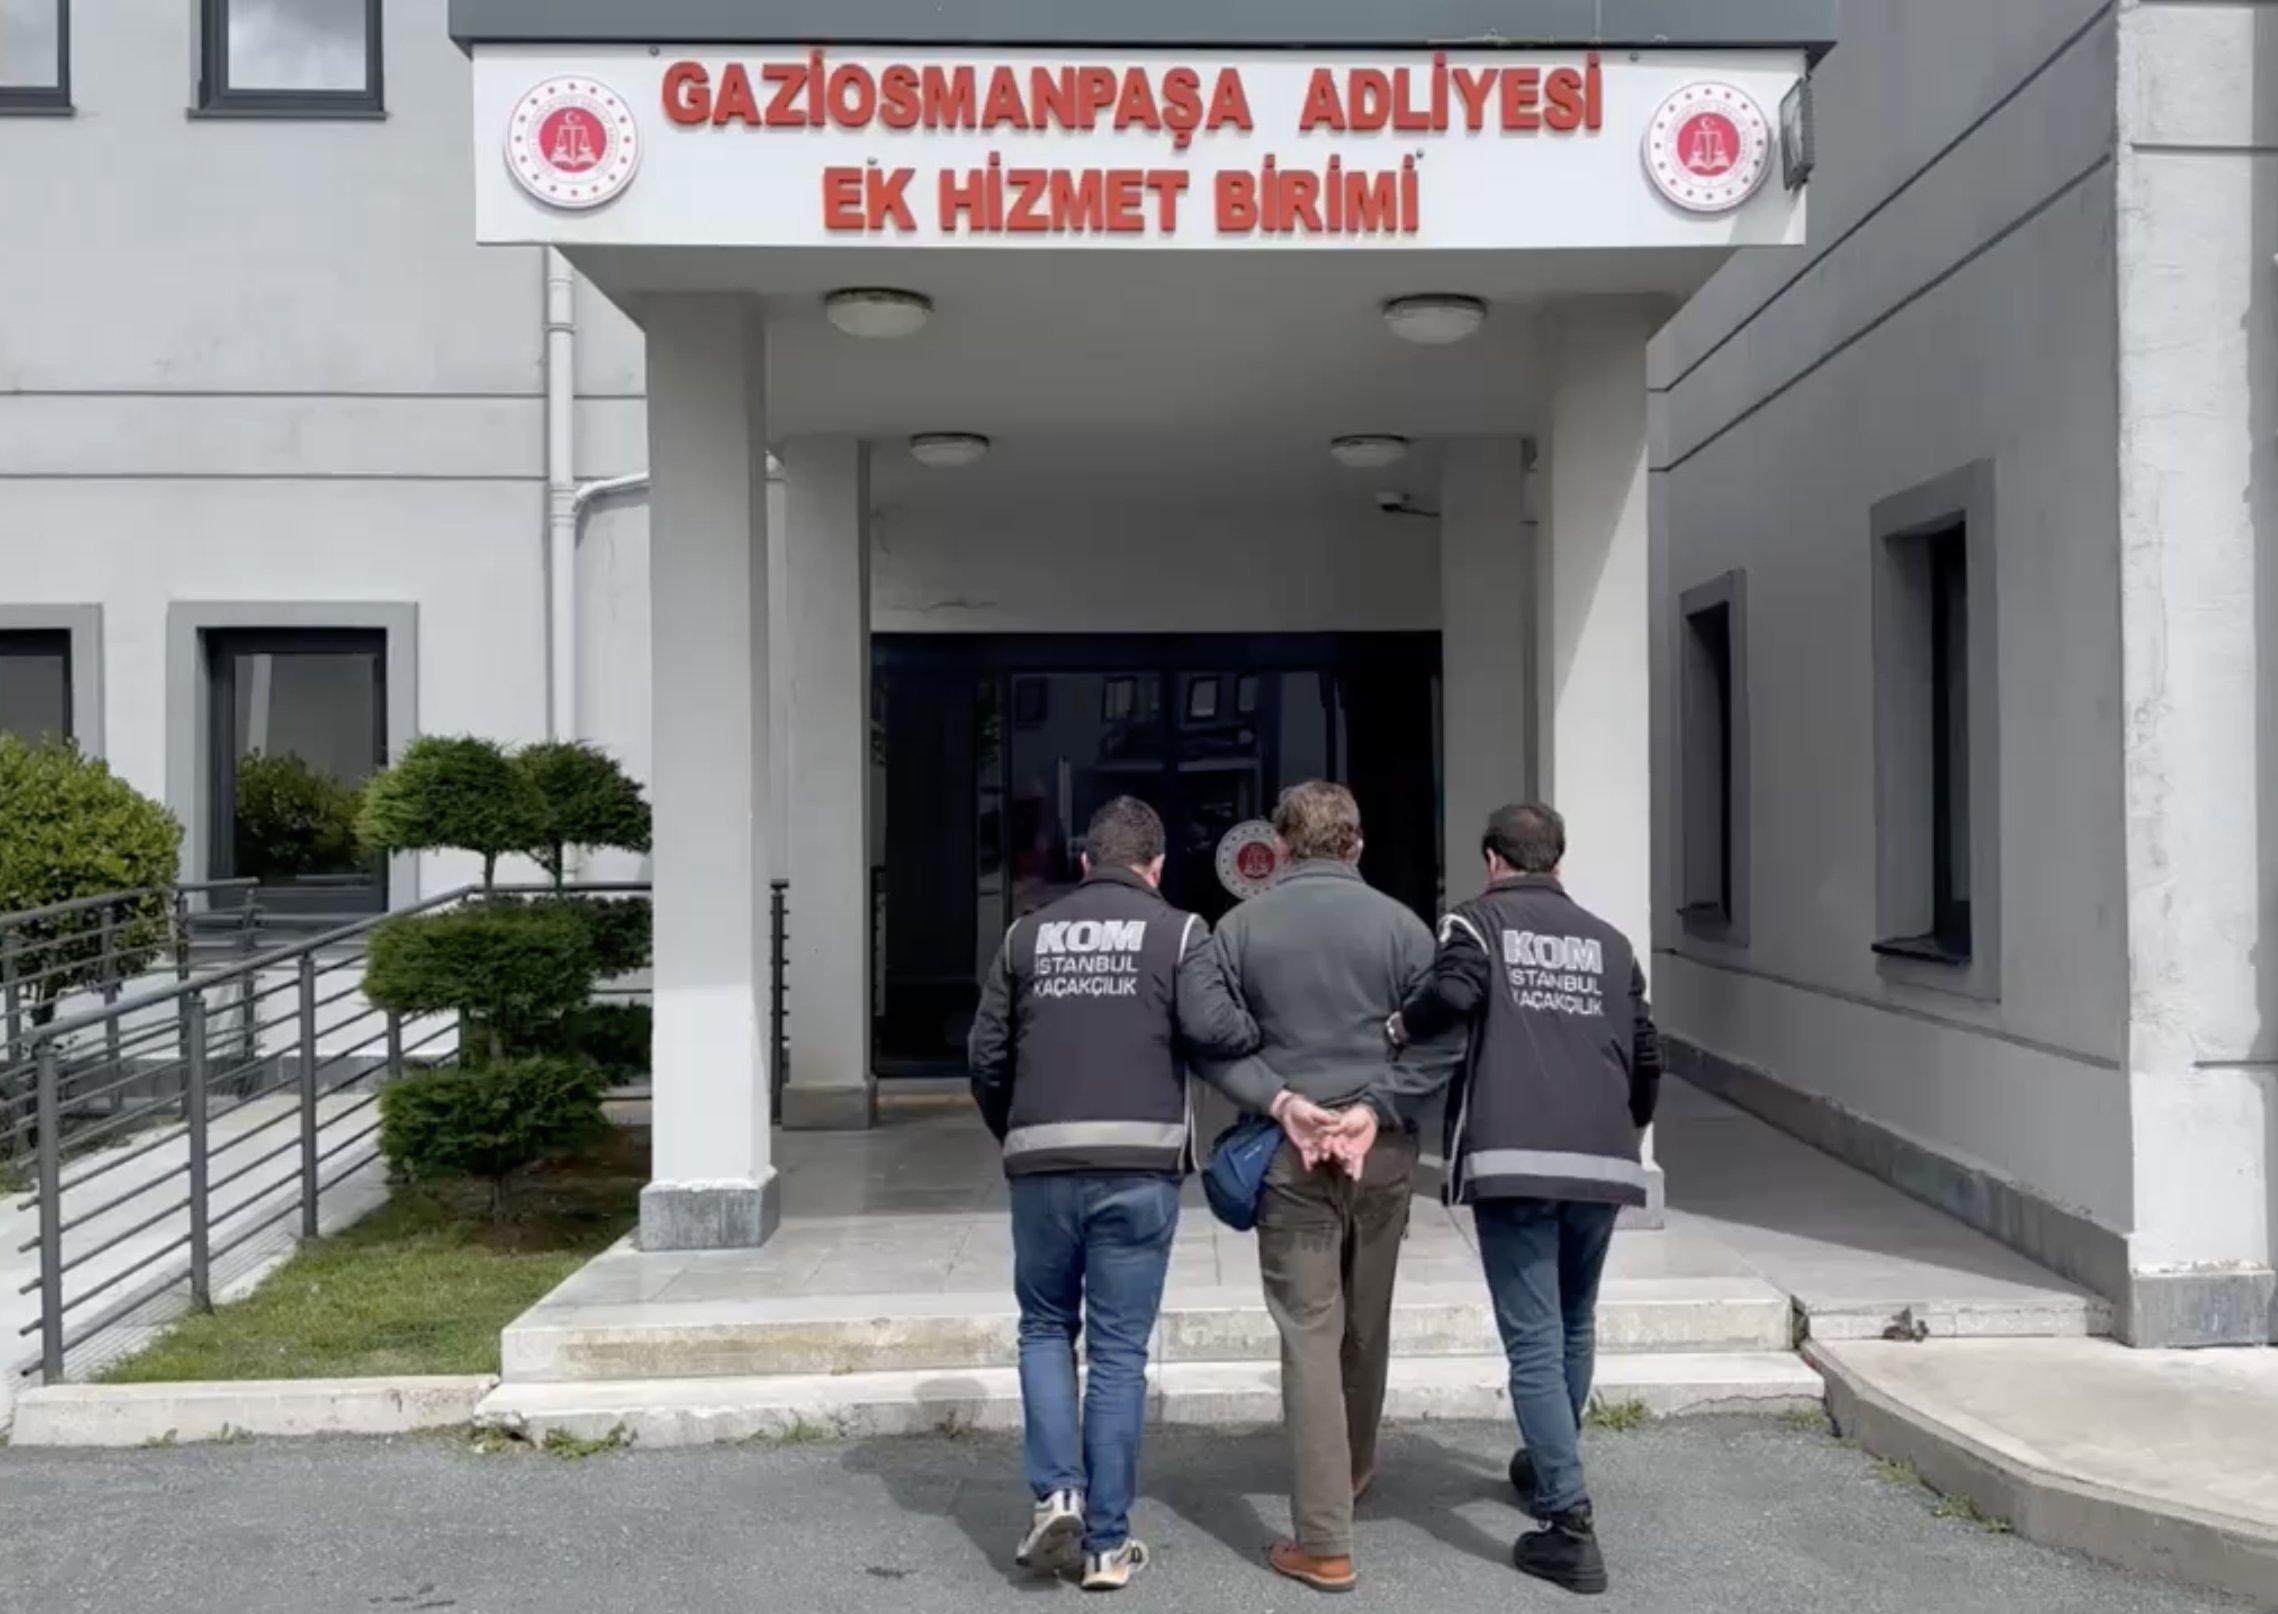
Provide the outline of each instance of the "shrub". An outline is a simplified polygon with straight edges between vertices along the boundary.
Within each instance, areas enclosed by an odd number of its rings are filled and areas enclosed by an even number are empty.
[[[587,924],[597,977],[607,979],[638,973],[649,968],[653,957],[653,906],[647,898],[573,898],[573,905]]]
[[[653,1013],[648,1005],[633,1003],[592,1004],[573,1010],[542,1042],[544,1051],[587,1060],[594,1064],[605,1078],[612,1082],[649,1075],[652,1064]]]
[[[358,791],[319,771],[295,754],[268,756],[255,751],[239,759],[236,774],[234,838],[236,868],[240,874],[269,879],[354,870],[361,858],[357,825],[360,797]]]
[[[537,854],[545,835],[545,809],[532,778],[498,743],[478,738],[427,737],[413,741],[398,764],[374,777],[366,787],[357,829],[364,846],[389,853],[462,849],[482,856],[485,889],[494,884],[498,858],[514,853]]]
[[[551,1023],[587,1002],[595,972],[589,922],[563,905],[477,905],[449,912],[395,920],[373,933],[363,989],[374,1005],[408,1016],[461,1012],[469,1016],[488,1048],[479,1051],[494,1061],[532,1045]]]
[[[646,854],[651,845],[651,813],[638,785],[611,756],[591,745],[572,742],[548,742],[526,746],[515,757],[539,798],[542,821],[536,856],[559,888],[566,876],[568,850],[572,847],[608,848]]]
[[[103,761],[83,756],[72,741],[31,744],[0,734],[0,912],[17,912],[111,892],[170,887],[178,877],[181,827],[172,814],[114,775]],[[56,1000],[100,981],[104,912],[90,909],[18,926],[12,934],[28,955],[26,971],[48,971],[32,990],[35,1019],[51,1017]],[[137,974],[172,937],[169,899],[162,888],[133,903],[112,938],[120,974]]]
[[[493,1215],[505,1217],[510,1175],[525,1166],[584,1148],[601,1136],[607,1125],[599,1108],[604,1078],[591,1063],[573,1058],[543,1057],[468,1069],[428,1071],[388,1085],[381,1093],[380,1145],[384,1154],[402,1177],[413,1182],[456,1176],[480,1177],[491,1183]]]

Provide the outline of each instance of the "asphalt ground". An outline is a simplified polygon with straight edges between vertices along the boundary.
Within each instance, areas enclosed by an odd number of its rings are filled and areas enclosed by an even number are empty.
[[[1083,1593],[1015,1572],[1009,1558],[1027,1506],[1013,1441],[969,1435],[885,1442],[601,1452],[571,1459],[521,1448],[485,1454],[458,1436],[374,1442],[286,1442],[113,1452],[0,1451],[0,1614],[813,1614],[890,1609],[900,1614],[1030,1610]],[[1587,1601],[1521,1578],[1508,1565],[1509,1544],[1524,1526],[1502,1478],[1512,1439],[1504,1429],[1433,1425],[1392,1432],[1357,1527],[1361,1588],[1331,1608],[1419,1614],[1577,1606],[1668,1614],[2175,1614],[2240,1606],[2028,1544],[1946,1507],[1913,1481],[1824,1435],[1767,1419],[1700,1419],[1591,1435],[1586,1449],[1613,1590]],[[1318,1607],[1319,1595],[1278,1580],[1262,1565],[1263,1548],[1287,1522],[1279,1433],[1153,1432],[1134,1524],[1156,1561],[1121,1601],[1191,1614],[1267,1614]]]

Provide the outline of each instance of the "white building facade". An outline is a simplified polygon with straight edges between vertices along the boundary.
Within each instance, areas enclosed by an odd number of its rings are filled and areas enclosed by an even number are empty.
[[[0,279],[0,723],[70,730],[184,817],[189,877],[239,873],[242,760],[290,753],[348,784],[420,732],[594,739],[651,784],[658,832],[657,882],[657,1165],[643,1232],[655,1244],[755,1243],[774,1225],[770,1125],[867,1125],[879,1082],[949,1067],[977,975],[1010,913],[1062,885],[1091,802],[1129,787],[1166,809],[1179,897],[1206,909],[1235,899],[1216,865],[1284,782],[1329,773],[1362,795],[1375,878],[1425,911],[1474,882],[1477,824],[1496,801],[1540,793],[1570,816],[1576,894],[1652,944],[1655,997],[1686,1073],[2110,1295],[2139,1343],[2261,1343],[2271,1336],[2272,995],[2255,960],[2270,924],[2267,639],[2272,259],[2267,7],[1866,0],[1832,3],[1752,0],[1705,29],[1681,4],[1443,3],[1426,19],[1327,3],[1297,31],[1241,4],[982,36],[940,7],[306,0],[86,1],[0,5],[0,108],[15,175]],[[940,174],[982,175],[959,230],[987,221],[990,140],[889,94],[890,66],[1067,69],[1077,116],[1095,64],[1145,67],[1159,125],[1173,68],[1196,74],[1195,129],[993,130],[1098,181],[1036,182],[1048,242],[1001,238],[947,240]],[[1655,189],[1653,120],[1674,93],[1737,84],[1765,123],[1762,180],[1738,200]],[[565,78],[622,98],[633,133],[597,156],[601,205],[514,176],[517,108]],[[1221,187],[1269,154],[1315,173],[1367,157],[1359,220],[1252,217]],[[766,1052],[768,889],[788,880],[790,1064],[778,1114]],[[768,125],[811,48],[872,70],[819,127]],[[860,286],[922,293],[931,314],[900,340],[846,335],[824,298]],[[1419,293],[1461,297],[1415,317],[1484,321],[1449,346],[1402,341],[1382,313]],[[1810,69],[1816,171],[1783,173],[1782,97]],[[426,858],[359,887],[374,906],[457,884],[466,871]],[[1431,38],[1528,40],[1525,52],[1455,52],[1438,116]],[[1334,69],[1344,124],[1304,121],[1314,68]],[[1252,128],[1215,99],[1234,68]]]

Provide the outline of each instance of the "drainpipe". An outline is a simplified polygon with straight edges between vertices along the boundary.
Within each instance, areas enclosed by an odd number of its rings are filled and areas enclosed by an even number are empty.
[[[578,736],[575,706],[577,487],[575,481],[575,281],[571,266],[557,249],[545,249],[545,471],[547,502],[548,621],[547,732],[554,740],[573,740]]]

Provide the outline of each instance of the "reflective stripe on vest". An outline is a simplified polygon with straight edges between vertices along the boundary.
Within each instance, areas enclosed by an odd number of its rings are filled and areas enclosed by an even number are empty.
[[[1637,1161],[1589,1154],[1511,1149],[1481,1150],[1465,1158],[1463,1175],[1466,1183],[1491,1178],[1528,1178],[1618,1184],[1644,1190],[1649,1182],[1645,1167]]]
[[[1002,1149],[1006,1158],[1041,1152],[1101,1149],[1139,1149],[1182,1150],[1188,1131],[1183,1122],[1087,1121],[1035,1124],[1010,1131]]]

